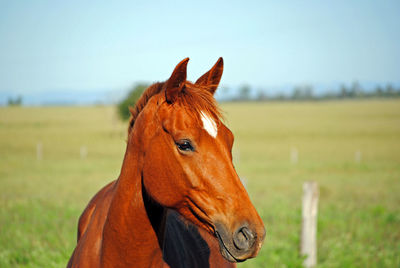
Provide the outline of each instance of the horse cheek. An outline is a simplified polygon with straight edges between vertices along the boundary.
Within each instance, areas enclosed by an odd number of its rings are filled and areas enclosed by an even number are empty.
[[[175,158],[168,153],[169,148],[160,144],[160,146],[155,146],[146,153],[146,156],[143,171],[143,180],[144,186],[149,195],[157,202],[162,205],[168,207],[176,207],[182,198],[179,195],[179,187],[176,183],[175,178],[180,176],[179,173],[180,169]]]

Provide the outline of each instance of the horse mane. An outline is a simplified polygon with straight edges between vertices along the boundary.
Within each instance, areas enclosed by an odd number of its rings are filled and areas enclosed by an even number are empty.
[[[131,115],[129,120],[128,135],[130,134],[132,129],[134,125],[134,123],[140,113],[146,105],[150,98],[155,95],[159,93],[162,89],[164,83],[161,83],[157,82],[150,86],[143,92],[141,96],[135,104],[134,108],[130,107],[129,108]]]
[[[192,114],[201,122],[201,113],[211,116],[218,125],[221,121],[221,113],[213,96],[211,88],[212,85],[206,86],[194,84],[188,81],[185,81],[185,85],[183,89],[179,94],[179,96],[176,101],[178,103],[187,109],[188,112]],[[151,97],[159,93],[163,90],[164,83],[157,82],[146,89],[136,103],[134,107],[135,108],[129,107],[131,114],[129,122],[128,135],[130,134],[133,128],[135,121],[148,102]]]

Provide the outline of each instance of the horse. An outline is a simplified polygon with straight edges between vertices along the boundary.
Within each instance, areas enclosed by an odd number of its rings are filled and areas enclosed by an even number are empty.
[[[92,198],[79,219],[77,244],[68,263],[68,267],[235,267],[237,263],[256,256],[262,245],[265,235],[264,225],[239,178],[232,162],[233,134],[224,123],[214,97],[223,72],[223,59],[219,58],[215,65],[194,83],[186,80],[188,57],[177,65],[167,81],[154,83],[146,89],[131,111],[126,150],[121,170],[118,179],[108,184]]]

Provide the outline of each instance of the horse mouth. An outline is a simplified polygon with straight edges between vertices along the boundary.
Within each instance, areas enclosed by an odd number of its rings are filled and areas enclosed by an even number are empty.
[[[219,243],[220,252],[223,257],[227,260],[231,262],[242,262],[246,259],[239,259],[235,258],[231,252],[229,250],[225,244],[221,236],[218,232],[219,231],[215,231],[215,234]]]

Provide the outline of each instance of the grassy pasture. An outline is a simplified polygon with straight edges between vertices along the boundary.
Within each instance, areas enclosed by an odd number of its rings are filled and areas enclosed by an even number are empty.
[[[228,103],[222,105],[227,123],[235,134],[234,157],[239,174],[246,179],[249,193],[267,227],[267,237],[259,257],[239,265],[239,267],[301,267],[302,260],[298,253],[301,218],[302,182],[315,179],[320,185],[320,197],[318,221],[318,267],[400,267],[400,100],[370,100],[365,101],[276,103]],[[125,148],[126,124],[117,121],[114,107],[58,107],[24,108],[0,108],[0,267],[65,267],[75,244],[77,219],[88,201],[104,184],[118,176]],[[36,146],[39,141],[43,146],[43,159],[39,162],[36,158]],[[295,148],[298,152],[298,164],[290,163],[290,152]],[[87,159],[81,159],[79,152],[81,146],[86,146],[88,150]],[[361,162],[355,162],[355,151],[361,152]]]

